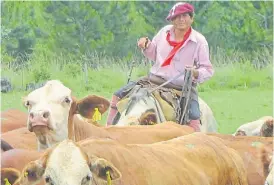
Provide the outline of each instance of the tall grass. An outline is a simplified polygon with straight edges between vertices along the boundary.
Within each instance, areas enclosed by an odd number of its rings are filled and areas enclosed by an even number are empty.
[[[59,79],[66,85],[72,88],[72,90],[79,91],[103,92],[110,93],[114,92],[118,88],[126,84],[131,68],[132,69],[131,81],[145,75],[148,73],[152,63],[148,61],[138,53],[138,55],[124,59],[110,57],[94,52],[96,53],[89,53],[83,56],[79,57],[61,54],[57,55],[46,55],[42,53],[32,55],[30,60],[20,67],[2,67],[2,76],[6,77],[11,80],[15,91],[24,91],[27,84],[33,82],[37,83],[52,79]],[[199,86],[199,91],[204,91],[228,89],[237,89],[241,90],[251,88],[272,89],[273,74],[272,55],[267,51],[260,53],[252,53],[253,57],[248,56],[240,52],[226,53],[222,50],[217,48],[214,53],[211,53],[211,59],[214,66],[215,72],[214,76],[210,80]],[[264,61],[260,61],[259,58],[264,58]]]

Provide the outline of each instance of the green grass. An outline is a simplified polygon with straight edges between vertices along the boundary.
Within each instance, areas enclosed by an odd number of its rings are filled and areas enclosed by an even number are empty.
[[[234,90],[203,92],[200,93],[200,96],[206,101],[213,111],[219,126],[219,133],[231,133],[235,132],[236,128],[237,128],[244,123],[250,122],[255,120],[261,117],[269,115],[273,115],[273,93],[272,89],[267,90],[255,89],[250,89],[246,90],[238,91],[240,90]]]

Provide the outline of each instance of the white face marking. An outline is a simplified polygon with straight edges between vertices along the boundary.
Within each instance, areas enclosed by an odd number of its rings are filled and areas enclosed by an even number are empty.
[[[28,108],[29,114],[28,123],[28,128],[30,128],[29,122],[30,118],[30,113],[37,115],[41,114],[45,111],[49,111],[49,120],[48,127],[53,130],[50,133],[54,140],[58,140],[60,141],[68,137],[68,132],[67,128],[69,112],[71,105],[72,101],[71,94],[71,90],[63,85],[60,81],[54,80],[49,81],[42,87],[33,91],[26,97],[25,102],[29,104]]]
[[[155,101],[151,98],[153,97],[143,97],[145,98],[141,99],[133,105],[130,106],[132,106],[129,112],[128,111],[126,116],[125,114],[126,110],[123,111],[119,120],[117,124],[115,125],[119,126],[126,125],[131,125],[133,121],[138,121],[138,120],[144,112],[145,113],[147,110],[152,109],[156,110]]]
[[[236,134],[238,130],[241,130],[245,132],[247,136],[258,136],[260,135],[260,131],[262,127],[265,122],[265,120],[263,119],[260,119],[250,122],[244,124],[239,127],[234,134]]]
[[[273,185],[273,172],[274,174],[273,169],[273,157],[274,155],[272,155],[272,157],[269,167],[269,173],[266,179],[265,184],[266,185]]]
[[[73,142],[66,140],[62,142],[53,150],[53,151],[49,157],[47,162],[47,166],[45,170],[44,177],[44,178],[49,177],[52,181],[54,185],[81,185],[84,178],[84,181],[88,175],[92,178],[91,172],[89,168],[88,163],[81,152],[80,148],[77,147]],[[89,183],[87,182],[87,184],[91,184]]]

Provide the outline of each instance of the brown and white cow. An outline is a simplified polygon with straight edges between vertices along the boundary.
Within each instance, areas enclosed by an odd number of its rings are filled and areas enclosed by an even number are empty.
[[[271,116],[266,116],[262,117],[257,120],[247,123],[244,124],[239,127],[233,135],[236,136],[240,135],[243,136],[260,136],[261,134],[261,129],[264,124],[272,121],[272,124],[274,118]]]
[[[89,139],[82,141],[77,144],[68,140],[64,141],[52,148],[39,159],[28,164],[22,174],[26,171],[29,175],[31,172],[36,179],[28,176],[20,178],[22,185],[28,184],[29,185],[35,184],[36,181],[43,177],[48,184],[61,185],[105,185],[109,184],[116,185],[120,184],[137,185],[165,185],[169,184],[176,185],[195,185],[199,184],[210,185],[247,185],[246,171],[242,160],[235,150],[225,146],[222,140],[216,137],[208,136],[201,133],[195,133],[189,135],[180,137],[167,141],[151,144],[144,145],[138,144],[132,145],[124,145],[109,139],[97,139],[95,140]]]
[[[239,153],[243,160],[248,173],[248,179],[249,185],[263,185],[266,178],[268,174],[263,173],[264,166],[268,167],[270,162],[266,163],[262,163],[260,160],[261,153],[260,148],[267,150],[266,155],[270,156],[274,154],[272,152],[273,142],[273,138],[262,137],[248,136],[235,136],[219,134],[209,134],[223,139],[225,144],[230,147],[234,149]],[[143,133],[139,135],[140,137],[135,139],[138,144],[138,140],[143,142],[147,141],[147,143],[152,143],[151,140],[153,138],[145,137],[147,135]],[[13,157],[14,164],[20,164],[21,158],[19,161],[15,155]],[[129,140],[121,139],[120,142],[126,143],[135,142],[130,139]],[[166,134],[173,131],[167,127],[162,129],[163,131],[166,130]],[[128,138],[133,138],[126,134],[126,131],[125,134]],[[155,126],[146,126],[150,128]],[[98,136],[99,139],[102,136]],[[120,134],[123,135],[123,133]],[[160,124],[163,125],[165,124]]]
[[[27,127],[30,131],[35,133],[38,140],[38,149],[44,149],[49,147],[69,137],[75,137],[73,136],[69,136],[69,130],[73,130],[73,120],[74,114],[77,114],[79,110],[85,117],[92,118],[93,113],[95,108],[98,108],[101,113],[103,113],[107,110],[109,106],[109,102],[105,99],[97,96],[90,96],[82,100],[78,101],[71,95],[71,90],[63,85],[60,81],[53,80],[47,82],[44,86],[33,91],[24,98],[24,103],[28,110],[28,116]],[[90,99],[92,103],[88,102]]]
[[[25,104],[28,109],[29,114],[27,126],[30,131],[35,133],[38,141],[38,150],[45,149],[65,139],[69,138],[75,141],[77,141],[94,136],[94,137],[109,138],[116,140],[123,143],[152,143],[169,139],[194,132],[192,128],[187,126],[183,126],[173,123],[157,125],[152,127],[138,126],[130,127],[132,126],[124,127],[98,127],[92,124],[89,124],[74,114],[79,114],[86,118],[91,119],[94,113],[94,109],[97,107],[102,114],[109,108],[109,101],[102,97],[91,95],[79,100],[71,96],[71,90],[63,85],[60,81],[53,80],[47,82],[44,86],[31,92],[24,100]]]
[[[28,114],[22,111],[15,109],[11,109],[1,112],[1,133],[3,133],[19,128],[26,127],[27,122],[26,122],[28,115]]]

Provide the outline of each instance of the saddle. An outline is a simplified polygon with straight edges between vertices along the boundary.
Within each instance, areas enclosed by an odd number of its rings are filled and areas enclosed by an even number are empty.
[[[181,87],[171,83],[170,83],[152,92],[152,93],[155,98],[159,103],[163,113],[166,120],[176,122],[176,120],[178,120],[180,112],[180,97],[182,96]],[[145,88],[149,91],[164,83],[165,81],[164,79],[158,76],[152,75],[150,75],[148,79],[148,76],[140,78],[137,82],[131,82],[132,84],[133,85],[129,85],[127,89],[125,89],[122,93],[123,99],[122,97],[121,101],[129,98],[133,94],[137,93],[138,92],[140,88]],[[197,93],[193,93],[192,92],[191,98],[195,99],[195,94],[197,95]]]

